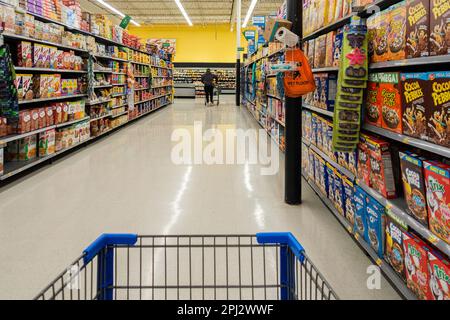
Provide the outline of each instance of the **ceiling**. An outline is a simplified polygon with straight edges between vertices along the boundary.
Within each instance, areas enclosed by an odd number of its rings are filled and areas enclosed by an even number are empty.
[[[186,24],[185,20],[174,0],[104,0],[108,3],[125,14],[129,15],[136,21],[141,24]],[[236,0],[181,0],[182,4],[191,20],[194,25],[198,25],[216,23],[230,23]],[[282,0],[259,0],[254,10],[253,15],[265,15],[274,14],[284,1]],[[81,0],[81,6],[83,10],[92,13],[109,14],[110,18],[117,21],[116,16],[110,12],[95,0]],[[241,16],[243,21],[252,0],[242,0]]]

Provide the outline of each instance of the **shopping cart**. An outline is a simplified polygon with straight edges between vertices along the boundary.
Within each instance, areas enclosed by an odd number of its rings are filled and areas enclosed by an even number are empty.
[[[216,84],[213,89],[213,100],[217,105],[218,106],[220,102],[220,98],[221,88]],[[207,105],[206,92],[205,93],[205,106]]]
[[[84,250],[83,254],[38,295],[35,299],[79,300],[148,299],[221,299],[233,299],[330,300],[339,299],[326,280],[308,258],[303,248],[291,233],[261,233],[254,235],[192,235],[170,236],[139,236],[132,234],[104,234]]]

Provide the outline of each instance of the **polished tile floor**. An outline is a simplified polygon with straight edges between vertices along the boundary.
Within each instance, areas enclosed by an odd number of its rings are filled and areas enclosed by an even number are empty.
[[[201,121],[204,130],[211,128],[221,131],[232,128],[260,129],[248,111],[234,106],[233,97],[225,97],[219,107],[205,108],[202,103],[191,100],[178,100],[172,105],[140,120],[52,164],[32,173],[0,190],[0,298],[7,299],[31,298],[81,253],[82,249],[100,234],[106,232],[129,232],[143,234],[190,234],[219,233],[223,234],[252,233],[263,231],[290,231],[294,233],[341,298],[358,299],[399,299],[398,295],[383,278],[380,289],[367,289],[367,269],[371,262],[342,228],[307,185],[303,186],[304,203],[300,206],[288,206],[283,201],[283,155],[280,155],[281,163],[280,173],[273,175],[261,175],[259,165],[246,164],[210,165],[175,165],[171,159],[171,150],[176,143],[171,141],[172,131],[178,128],[192,129],[194,121]]]

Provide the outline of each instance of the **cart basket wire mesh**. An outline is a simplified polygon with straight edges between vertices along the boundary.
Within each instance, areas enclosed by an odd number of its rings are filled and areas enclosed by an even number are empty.
[[[133,234],[103,234],[84,250],[83,254],[38,295],[35,300],[115,300],[139,299],[204,300],[257,300],[267,299],[296,300],[337,300],[337,296],[328,283],[306,255],[302,246],[291,233],[261,233],[254,235],[170,235],[140,236]]]

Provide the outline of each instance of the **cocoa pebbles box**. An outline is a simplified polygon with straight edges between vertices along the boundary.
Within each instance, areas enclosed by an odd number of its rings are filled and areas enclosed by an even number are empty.
[[[405,255],[403,245],[403,234],[407,231],[399,225],[391,218],[387,215],[386,220],[385,230],[386,228],[385,237],[385,251],[384,256],[386,260],[400,276],[406,282],[405,269]]]
[[[428,91],[426,103],[427,107],[426,113],[428,130],[428,134],[429,140],[437,144],[449,147],[450,145],[450,71],[444,71],[442,72],[430,72],[428,75],[430,89]]]
[[[430,56],[443,55],[450,54],[450,7],[449,0],[431,0],[430,3]]]
[[[429,54],[429,0],[407,0],[406,13],[407,14],[406,21],[406,35],[407,39],[406,44],[406,58],[416,58],[430,55]]]
[[[428,140],[426,114],[426,98],[425,94],[429,91],[428,73],[402,73],[400,77],[401,79],[401,97],[403,112],[402,111],[403,133],[404,134],[421,139]]]

